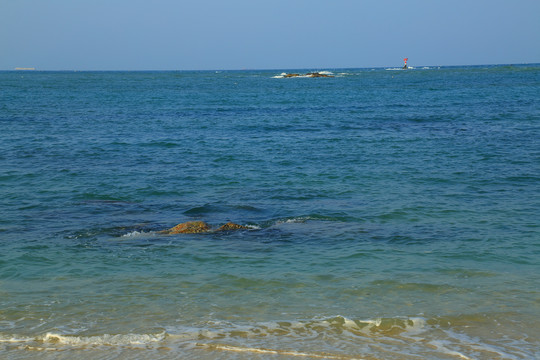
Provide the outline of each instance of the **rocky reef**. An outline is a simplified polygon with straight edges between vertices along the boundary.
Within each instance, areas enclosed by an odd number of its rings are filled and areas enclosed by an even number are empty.
[[[231,231],[244,229],[248,229],[248,227],[230,222],[227,223],[214,230],[210,225],[203,221],[188,221],[190,222],[181,223],[169,229],[158,232],[164,234],[189,234],[210,232],[227,231]]]
[[[302,77],[309,77],[313,78],[318,77],[326,77],[326,78],[335,76],[326,74],[322,73],[316,72],[313,72],[304,74],[292,73],[288,73],[283,75],[283,78]]]
[[[311,77],[335,77],[332,75],[324,74],[316,72],[312,72],[314,73],[307,73],[306,76]]]
[[[248,227],[230,222],[227,223],[219,227],[216,231],[231,231],[235,230],[248,229]]]

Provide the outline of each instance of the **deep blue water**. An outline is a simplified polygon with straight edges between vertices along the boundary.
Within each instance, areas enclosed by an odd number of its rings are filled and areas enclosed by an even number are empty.
[[[401,71],[394,69],[336,69],[333,78],[279,78],[280,71],[158,72],[0,72],[0,355],[12,358],[202,358],[460,359],[539,359],[540,271],[540,196],[540,65],[424,68]],[[203,220],[215,227],[230,220],[251,229],[224,233],[164,235],[157,232],[190,220]]]

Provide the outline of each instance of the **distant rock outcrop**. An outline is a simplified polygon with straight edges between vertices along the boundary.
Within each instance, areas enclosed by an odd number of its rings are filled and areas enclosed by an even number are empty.
[[[301,74],[295,73],[291,73],[285,74],[284,73],[283,78],[302,77],[309,77],[313,78],[318,77],[324,77],[328,78],[330,77],[334,77],[333,75],[323,74],[325,73],[314,72],[310,72],[312,73]]]
[[[307,73],[306,76],[311,77],[334,77],[334,76],[326,74],[324,74],[317,72],[313,72],[311,73]]]
[[[213,231],[210,225],[203,221],[188,221],[190,222],[181,223],[167,230],[160,231],[159,233],[164,234],[187,234],[202,233],[214,231],[231,231],[235,230],[248,229],[248,227],[230,222],[227,223],[214,230]]]

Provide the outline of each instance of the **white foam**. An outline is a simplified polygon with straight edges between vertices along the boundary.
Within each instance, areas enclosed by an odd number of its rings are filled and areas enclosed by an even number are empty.
[[[204,347],[213,350],[228,351],[233,352],[263,354],[280,355],[298,357],[320,358],[323,359],[340,359],[361,360],[361,358],[324,353],[325,354],[310,353],[291,350],[277,349],[256,348],[252,347],[245,347],[221,344],[203,344],[197,343],[197,346]]]
[[[78,346],[101,345],[114,346],[137,345],[143,345],[163,341],[167,335],[164,332],[159,334],[121,334],[113,335],[107,334],[96,336],[83,336],[65,335],[53,333],[48,333],[37,339],[45,343],[52,343],[61,345]]]
[[[431,341],[430,344],[431,344],[437,348],[437,350],[441,351],[441,352],[449,355],[454,356],[467,360],[471,360],[473,359],[457,351],[448,349],[445,345],[448,343],[445,341]]]
[[[502,358],[507,359],[516,360],[529,357],[528,355],[520,351],[520,345],[516,343],[515,350],[519,353],[518,357],[509,353],[509,347],[505,351],[496,345],[491,345],[485,342],[479,343],[477,339],[472,338],[464,334],[457,333],[453,331],[449,330],[445,330],[445,334],[451,339],[452,344],[450,345],[458,344],[462,346],[465,346],[480,352],[496,354]],[[448,351],[447,347],[450,342],[448,341],[432,341],[434,346],[442,346],[441,351]]]
[[[32,338],[16,335],[0,335],[0,343],[21,343],[33,341],[36,339]]]
[[[385,70],[394,71],[403,71],[413,69],[414,69],[416,68],[412,66],[408,66],[406,69],[402,68],[385,68]]]
[[[286,223],[302,223],[306,221],[307,219],[308,218],[301,217],[300,218],[296,218],[288,219],[284,222]]]
[[[73,349],[89,349],[102,347],[139,348],[155,349],[165,345],[170,347],[177,343],[187,347],[202,346],[209,350],[220,351],[243,352],[247,356],[251,353],[295,357],[338,359],[350,359],[351,354],[323,353],[308,347],[299,348],[294,345],[297,341],[325,338],[351,344],[363,344],[375,351],[385,351],[392,348],[401,351],[411,351],[411,357],[420,357],[430,353],[443,357],[469,360],[480,354],[515,360],[525,358],[534,358],[535,352],[529,348],[532,344],[525,342],[526,348],[521,348],[521,339],[509,346],[508,339],[501,343],[493,339],[480,339],[445,326],[429,325],[431,321],[420,316],[414,317],[369,318],[365,319],[338,315],[329,317],[325,315],[316,318],[279,320],[264,322],[243,322],[239,324],[223,320],[214,320],[190,326],[175,326],[156,334],[104,334],[92,336],[71,335],[52,332],[32,337],[10,334],[0,334],[0,351],[5,347],[46,351],[61,351]],[[264,344],[276,343],[271,339],[277,340],[279,344],[284,344],[285,350],[279,345],[266,349]],[[422,332],[421,338],[415,336]]]
[[[362,323],[366,323],[373,326],[378,327],[381,325],[382,321],[383,320],[379,318],[375,318],[377,319],[363,320],[359,321]]]
[[[280,74],[272,77],[273,78],[283,78],[288,74],[284,72]]]
[[[407,319],[406,325],[406,329],[409,335],[415,335],[426,330],[426,321],[424,318],[418,317],[412,317]]]
[[[122,237],[135,237],[144,236],[153,235],[154,233],[155,232],[133,231],[128,233],[127,233],[121,236]]]
[[[69,348],[81,349],[89,347],[106,346],[129,347],[146,347],[163,341],[168,336],[165,332],[157,334],[121,334],[113,335],[107,334],[92,336],[86,336],[68,335],[50,332],[46,334],[34,337],[23,336],[14,334],[6,335],[0,335],[0,344],[5,343],[13,344],[20,349],[39,351],[60,351]]]
[[[305,74],[300,74],[293,76],[287,76],[291,74],[285,73],[285,72],[275,76],[272,76],[272,78],[297,78],[312,78],[313,76],[309,74],[313,73],[317,73],[323,75],[332,75],[335,73],[328,71],[312,71],[314,72],[309,72]]]

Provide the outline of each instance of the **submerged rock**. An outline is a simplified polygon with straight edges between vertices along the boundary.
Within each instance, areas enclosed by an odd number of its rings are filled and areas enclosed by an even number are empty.
[[[167,230],[163,231],[163,233],[170,234],[177,234],[182,233],[187,234],[207,232],[211,229],[209,225],[202,221],[191,221],[189,222],[181,223]]]
[[[235,230],[248,229],[248,227],[230,222],[227,223],[214,230],[207,223],[203,221],[188,221],[190,222],[181,223],[167,230],[164,230],[159,233],[164,234],[188,234],[201,233],[213,231],[231,231]]]
[[[248,227],[230,222],[228,222],[217,229],[216,231],[228,231],[244,229],[248,229]]]
[[[309,77],[313,78],[318,77],[334,77],[333,75],[323,74],[325,73],[314,72],[310,72],[312,73],[300,74],[296,73],[292,73],[284,74],[283,76],[284,78],[299,77]]]
[[[306,75],[310,77],[333,77],[335,76],[324,74],[323,74],[316,72],[312,72],[314,73],[307,73]]]

